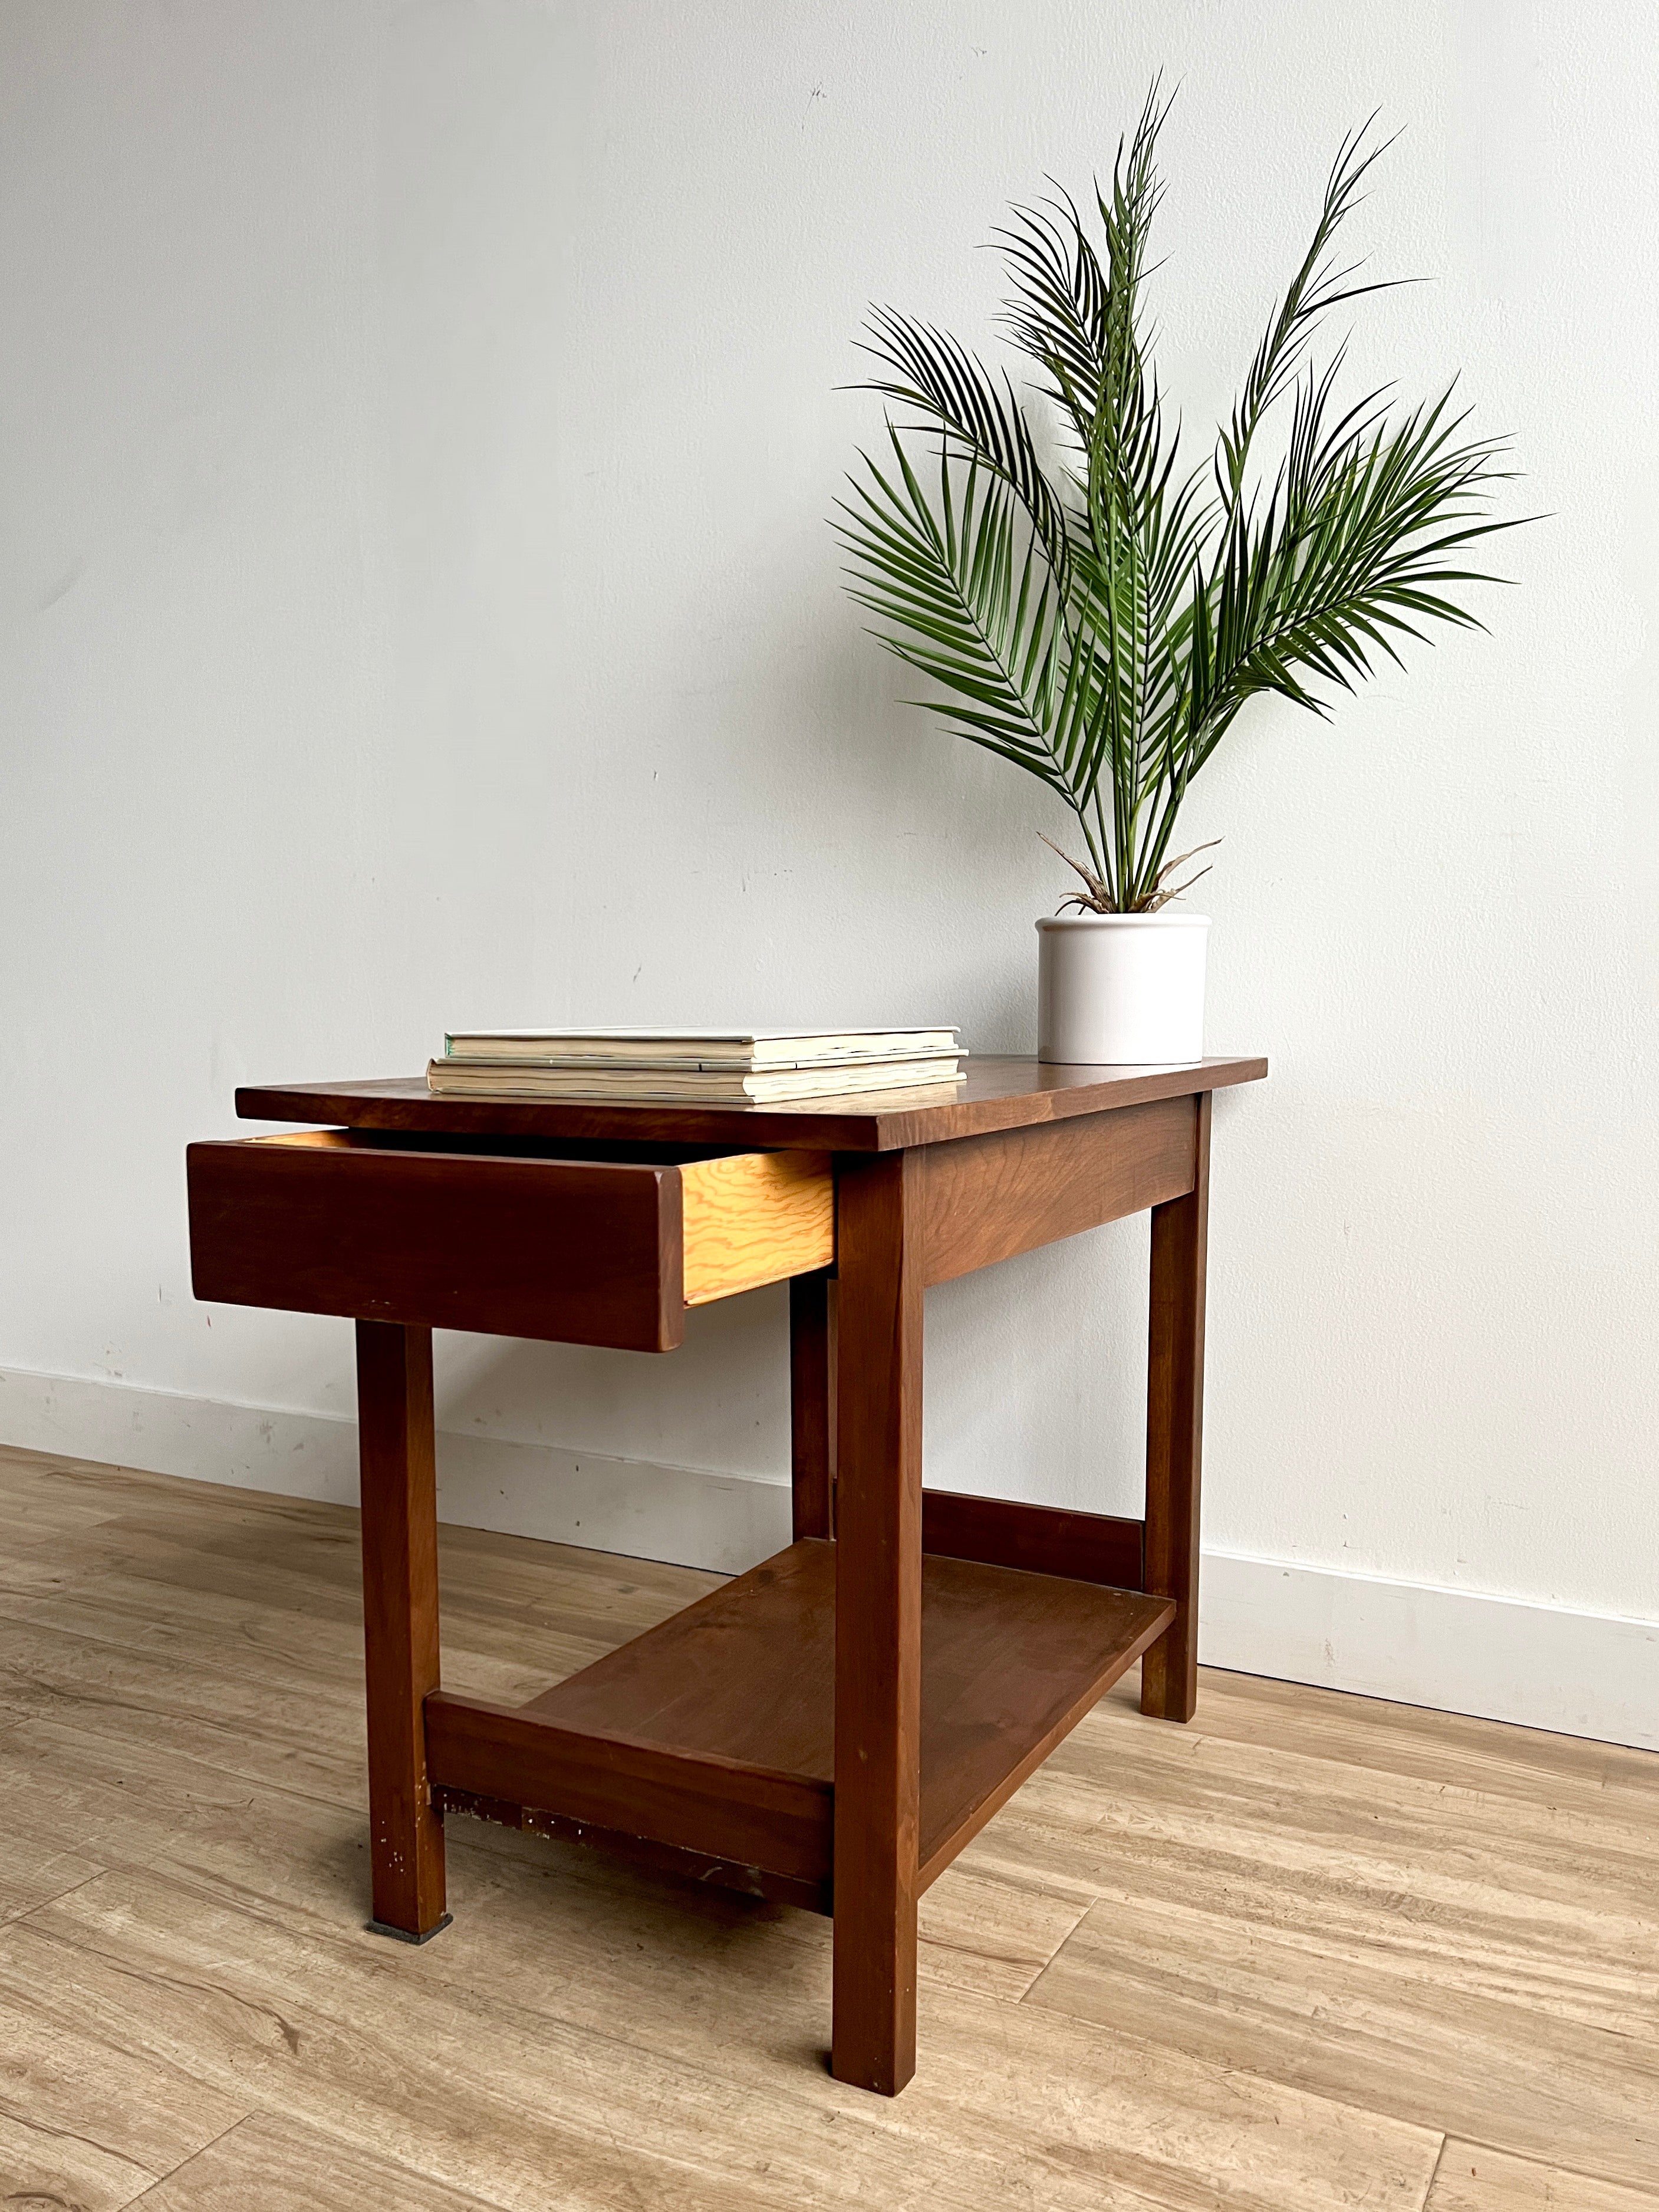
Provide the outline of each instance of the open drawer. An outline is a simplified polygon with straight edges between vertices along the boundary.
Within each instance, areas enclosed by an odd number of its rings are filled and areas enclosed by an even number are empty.
[[[194,1145],[186,1152],[193,1291],[204,1300],[641,1350],[668,1351],[682,1341],[685,1308],[824,1267],[834,1259],[833,1180],[828,1154],[785,1151],[732,1153],[666,1164],[647,1160],[553,1158],[526,1152],[414,1146],[338,1129]]]

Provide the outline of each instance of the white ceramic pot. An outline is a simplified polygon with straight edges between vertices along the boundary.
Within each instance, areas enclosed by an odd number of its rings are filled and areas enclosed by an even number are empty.
[[[1060,916],[1039,919],[1039,1059],[1050,1064],[1187,1065],[1202,1058],[1207,916],[1160,912],[1150,915]]]

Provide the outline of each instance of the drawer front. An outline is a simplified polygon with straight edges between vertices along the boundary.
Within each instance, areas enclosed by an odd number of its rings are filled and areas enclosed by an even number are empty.
[[[356,1145],[326,1132],[322,1136],[197,1144],[187,1152],[193,1290],[207,1300],[647,1351],[671,1350],[683,1339],[681,1188],[678,1168],[412,1152]]]
[[[790,1152],[730,1155],[677,1165],[552,1160],[379,1145],[339,1131],[191,1146],[187,1164],[193,1286],[201,1299],[638,1350],[668,1351],[682,1341],[685,1308],[827,1266],[834,1257],[834,1186],[828,1156]]]

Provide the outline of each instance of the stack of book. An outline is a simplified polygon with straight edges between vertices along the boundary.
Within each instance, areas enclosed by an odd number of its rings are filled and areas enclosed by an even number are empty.
[[[428,1089],[445,1097],[518,1097],[588,1102],[669,1101],[693,1104],[777,1103],[880,1091],[931,1092],[947,1097],[961,1078],[964,1054],[951,1027],[867,1031],[669,1030],[629,1027],[610,1030],[476,1030],[447,1034],[444,1054],[428,1064]]]

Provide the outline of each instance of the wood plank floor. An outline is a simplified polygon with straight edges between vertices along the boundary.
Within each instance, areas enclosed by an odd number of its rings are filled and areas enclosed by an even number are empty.
[[[446,2208],[903,2212],[1659,2212],[1659,1757],[1250,1679],[1207,1673],[1190,1729],[1140,1720],[1133,1675],[1085,1723],[926,1899],[920,2070],[890,2104],[828,2078],[829,1924],[456,1819],[450,1823],[452,1929],[412,1951],[367,1934],[356,1516],[343,1510],[0,1450],[0,2204],[70,2212],[446,2212]],[[444,1532],[446,1683],[469,1693],[523,1699],[715,1584],[707,1575],[473,1532]]]

